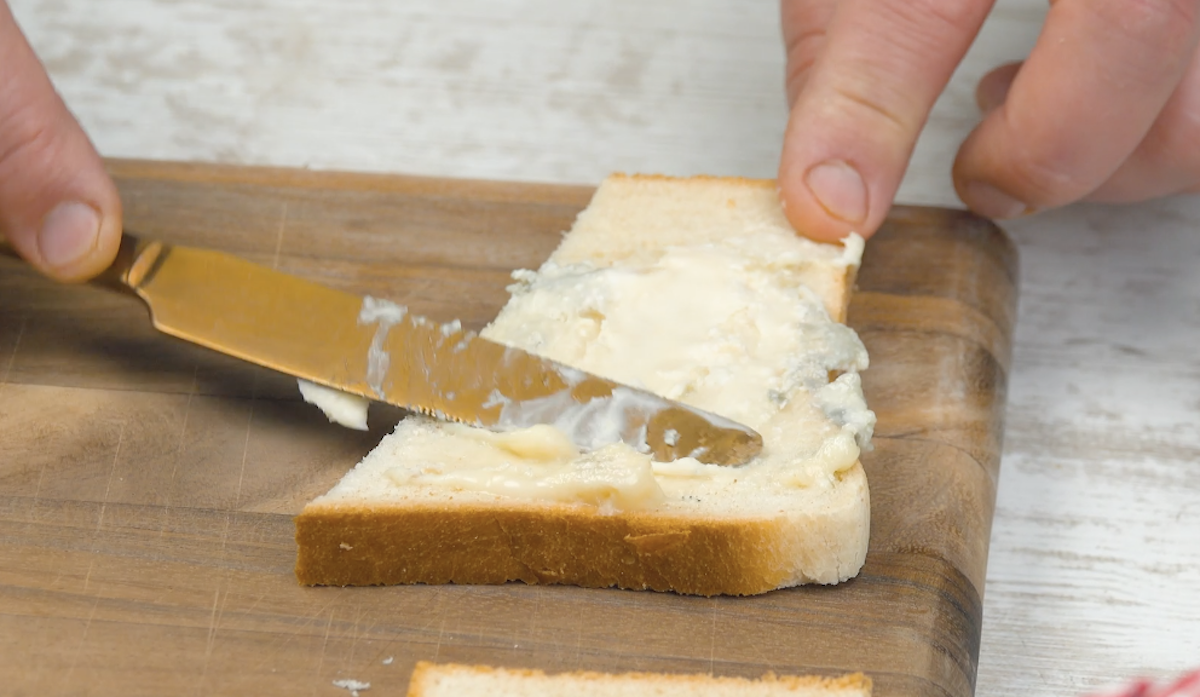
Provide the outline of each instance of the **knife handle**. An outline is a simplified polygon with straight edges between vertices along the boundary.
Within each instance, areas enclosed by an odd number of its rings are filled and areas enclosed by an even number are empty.
[[[135,293],[140,284],[152,274],[169,250],[169,246],[160,242],[142,240],[131,234],[123,234],[116,257],[111,265],[91,280],[92,284],[119,291]],[[0,237],[0,255],[20,260],[22,259],[7,241]]]

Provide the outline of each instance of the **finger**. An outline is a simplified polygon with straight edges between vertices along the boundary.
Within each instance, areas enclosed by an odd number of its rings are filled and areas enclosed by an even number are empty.
[[[793,105],[806,83],[812,67],[825,46],[828,27],[835,13],[838,0],[781,0],[781,20],[786,56],[786,90],[789,107]]]
[[[998,67],[981,78],[976,90],[976,101],[979,108],[985,115],[990,113],[1003,104],[1013,81],[1022,66],[1022,62],[1015,62]]]
[[[991,0],[846,0],[839,2],[820,51],[804,79],[803,88],[794,103],[785,137],[779,173],[781,196],[788,218],[799,232],[815,239],[836,240],[853,231],[870,236],[881,223],[890,207],[917,138],[933,104],[963,56],[991,6]]]
[[[121,229],[121,206],[118,193],[94,148],[51,84],[43,68],[17,26],[8,6],[0,0],[0,234],[31,264],[59,281],[85,280],[107,267],[115,256]]]
[[[1110,203],[1137,202],[1181,192],[1194,192],[1200,185],[1200,153],[1193,145],[1200,140],[1200,51],[1195,51],[1185,75],[1144,138],[1134,151],[1112,176],[1086,197],[1088,201]],[[997,68],[982,78],[977,89],[977,101],[984,114],[989,113],[1003,103],[1022,63],[1014,63]]]
[[[1126,0],[1057,0],[1052,6],[1037,44],[1011,83],[1002,105],[989,114],[961,146],[954,168],[955,185],[961,198],[976,212],[1003,219],[1041,208],[1057,206],[1085,197],[1110,177],[1140,143],[1183,75],[1196,42],[1198,3],[1193,0],[1164,0],[1160,2],[1130,2]]]
[[[1109,179],[1086,198],[1092,201],[1118,203],[1141,201],[1185,191],[1194,191],[1200,183],[1200,151],[1195,146],[1200,140],[1200,53],[1196,53],[1185,76],[1176,90],[1169,99],[1147,134],[1132,154]]]

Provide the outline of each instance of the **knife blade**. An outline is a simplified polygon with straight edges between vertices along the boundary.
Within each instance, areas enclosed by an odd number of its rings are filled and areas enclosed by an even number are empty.
[[[180,246],[124,235],[115,263],[93,282],[133,293],[147,303],[154,326],[166,334],[325,386],[449,420],[500,431],[550,423],[587,451],[621,441],[664,462],[688,455],[708,464],[741,465],[761,452],[762,437],[752,429],[719,416],[478,336],[455,323],[438,324],[385,300],[345,293],[217,251]]]

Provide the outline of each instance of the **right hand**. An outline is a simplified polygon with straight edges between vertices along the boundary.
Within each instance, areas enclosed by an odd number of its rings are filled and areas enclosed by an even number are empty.
[[[1052,0],[1037,42],[1024,64],[1002,66],[983,78],[976,95],[985,116],[959,149],[952,172],[956,192],[971,209],[990,218],[1009,218],[1078,201],[1135,202],[1200,189],[1200,0]],[[778,174],[786,213],[795,228],[817,239],[838,240],[852,230],[870,236],[885,218],[931,109],[980,29],[995,0],[781,0],[782,21],[788,48],[788,92],[792,107]]]
[[[41,64],[18,27],[5,0],[0,0],[0,234],[24,260],[51,278],[68,282],[86,281],[111,265],[120,242],[122,209],[117,189],[92,144],[55,90]]]

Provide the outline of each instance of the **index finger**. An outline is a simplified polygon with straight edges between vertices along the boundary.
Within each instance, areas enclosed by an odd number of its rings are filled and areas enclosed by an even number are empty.
[[[978,31],[992,5],[992,0],[846,0],[838,3],[821,48],[794,103],[785,137],[779,173],[781,196],[789,220],[799,232],[815,239],[835,241],[854,231],[869,236],[882,223],[901,180],[916,141],[932,107]],[[821,0],[783,0],[792,3],[813,3]],[[806,13],[791,11],[784,15],[801,16]]]

